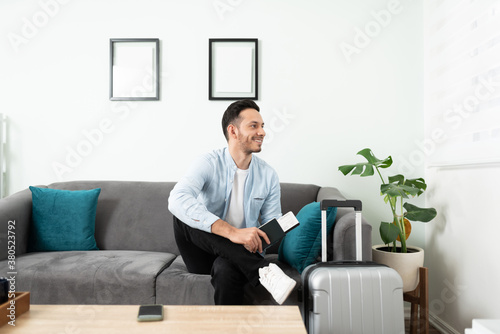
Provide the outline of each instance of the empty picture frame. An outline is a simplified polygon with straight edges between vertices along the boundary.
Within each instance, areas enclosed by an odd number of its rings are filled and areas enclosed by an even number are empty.
[[[209,100],[217,100],[258,99],[258,39],[209,39]]]
[[[131,100],[136,101],[159,100],[159,39],[151,38],[141,38],[135,39],[122,38],[118,39],[110,39],[110,100]]]

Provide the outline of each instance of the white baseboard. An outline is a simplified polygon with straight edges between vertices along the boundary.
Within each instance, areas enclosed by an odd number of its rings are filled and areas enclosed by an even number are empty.
[[[452,327],[436,315],[430,311],[429,316],[429,323],[441,333],[444,334],[461,334],[461,333],[457,331]],[[404,310],[405,318],[410,318],[411,314],[411,310],[409,306],[406,306]]]
[[[461,333],[457,331],[452,327],[436,315],[431,312],[430,311],[429,318],[429,323],[433,325],[437,330],[444,334],[461,334]]]

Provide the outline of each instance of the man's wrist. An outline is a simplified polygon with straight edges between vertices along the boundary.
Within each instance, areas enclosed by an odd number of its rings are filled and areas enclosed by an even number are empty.
[[[234,227],[221,219],[216,220],[211,226],[211,232],[220,236],[230,239],[230,236],[233,232]]]

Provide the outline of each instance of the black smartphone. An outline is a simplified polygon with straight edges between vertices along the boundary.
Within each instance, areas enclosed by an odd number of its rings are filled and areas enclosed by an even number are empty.
[[[137,320],[142,322],[147,321],[159,321],[163,320],[163,305],[156,304],[152,305],[140,305]]]

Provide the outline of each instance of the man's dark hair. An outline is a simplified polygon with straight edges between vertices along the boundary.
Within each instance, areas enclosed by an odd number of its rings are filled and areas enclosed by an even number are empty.
[[[241,100],[234,102],[228,106],[222,118],[222,126],[224,135],[226,138],[226,140],[229,140],[229,136],[227,131],[227,127],[232,124],[239,126],[240,122],[239,116],[242,111],[249,108],[254,109],[260,112],[259,106],[252,100],[244,99],[246,100]]]

